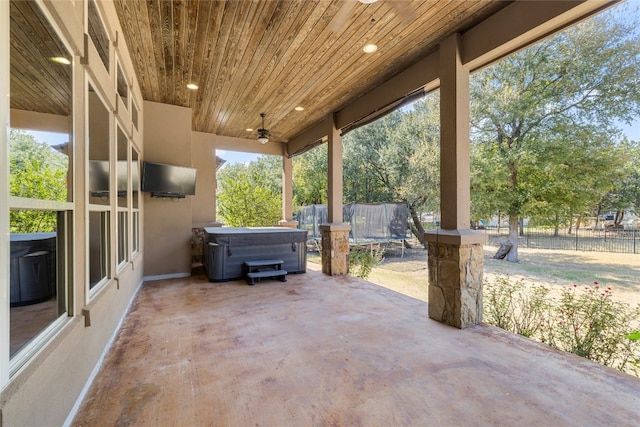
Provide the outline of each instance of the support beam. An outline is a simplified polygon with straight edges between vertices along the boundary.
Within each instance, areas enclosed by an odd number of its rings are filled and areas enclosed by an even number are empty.
[[[339,130],[336,126],[334,114],[329,114],[326,121],[328,140],[328,223],[342,223],[343,219],[342,211],[343,207],[343,161],[342,157],[343,151],[342,139]]]
[[[441,225],[443,229],[470,229],[470,211],[469,207],[470,195],[469,119],[469,70],[462,66],[460,54],[461,50],[461,39],[459,34],[454,34],[441,43],[440,48],[440,112],[441,154],[440,158],[441,210]]]
[[[486,235],[470,230],[470,190],[469,95],[469,70],[461,63],[461,36],[455,33],[440,44],[440,106],[441,138],[440,147],[441,223],[442,229],[424,234],[428,244],[429,300],[429,317],[458,328],[463,328],[480,323],[482,319],[482,301],[483,251],[482,244],[486,239]]]
[[[280,226],[291,228],[297,228],[298,222],[293,220],[293,188],[292,165],[292,159],[283,154],[282,163],[282,211],[283,219],[278,222]]]
[[[349,262],[349,234],[350,226],[342,223],[343,219],[343,200],[342,140],[340,132],[336,126],[334,114],[330,114],[326,120],[326,126],[328,138],[328,224],[320,224],[322,239],[322,269],[323,273],[331,276],[348,274]]]

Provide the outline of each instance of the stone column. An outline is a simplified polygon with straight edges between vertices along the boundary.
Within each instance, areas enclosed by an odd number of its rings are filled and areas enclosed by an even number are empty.
[[[321,255],[322,261],[322,273],[332,276],[349,274],[349,234],[350,226],[346,224],[321,224],[320,228],[322,236],[322,251]]]
[[[429,317],[458,328],[463,328],[480,323],[482,319],[482,306],[483,244],[487,235],[470,230],[470,168],[469,145],[469,70],[462,65],[460,54],[461,39],[459,34],[454,34],[440,43],[440,89],[441,155],[440,159],[441,211],[441,230],[425,233],[425,238],[428,242],[429,292]]]
[[[461,329],[470,326],[478,324],[482,321],[483,246],[486,235],[468,230],[467,234],[461,234],[457,231],[439,230],[439,233],[426,233],[425,237],[428,241],[428,267],[429,283],[428,298],[429,316],[433,319]]]
[[[350,225],[342,223],[343,219],[343,205],[342,200],[343,196],[342,145],[342,140],[339,129],[336,128],[334,114],[329,114],[327,118],[328,154],[328,224],[320,224],[322,239],[322,273],[333,276],[349,274],[349,235]]]

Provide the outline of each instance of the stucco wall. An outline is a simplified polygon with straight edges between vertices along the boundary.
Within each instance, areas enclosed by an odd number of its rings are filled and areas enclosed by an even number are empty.
[[[143,217],[145,236],[145,269],[144,273],[146,277],[190,275],[191,270],[192,195],[181,199],[152,198],[149,193],[144,193],[144,210]],[[186,167],[191,167],[191,109],[187,108],[145,101],[143,121],[145,126],[143,161],[162,163]],[[196,194],[202,190],[197,186]]]
[[[215,206],[216,163],[215,135],[198,132],[192,132],[192,164],[197,170],[196,194],[192,199],[192,223],[193,227],[204,227],[215,221],[216,216],[215,214],[216,204]]]

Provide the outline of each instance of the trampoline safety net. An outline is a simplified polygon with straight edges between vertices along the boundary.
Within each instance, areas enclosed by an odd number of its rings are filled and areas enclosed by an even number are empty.
[[[406,240],[408,233],[408,209],[406,203],[380,203],[376,204],[356,203],[351,203],[343,206],[343,221],[351,226],[350,236],[350,243],[359,244],[383,241]],[[298,215],[298,228],[307,230],[309,239],[321,239],[319,225],[327,222],[327,205],[312,205],[303,207]]]

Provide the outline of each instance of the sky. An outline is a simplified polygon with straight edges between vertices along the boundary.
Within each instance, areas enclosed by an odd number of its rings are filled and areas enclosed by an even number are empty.
[[[258,154],[232,151],[222,150],[216,150],[216,155],[222,159],[226,160],[226,164],[230,164],[243,163],[247,164],[253,161],[258,160],[256,159],[262,155]]]

